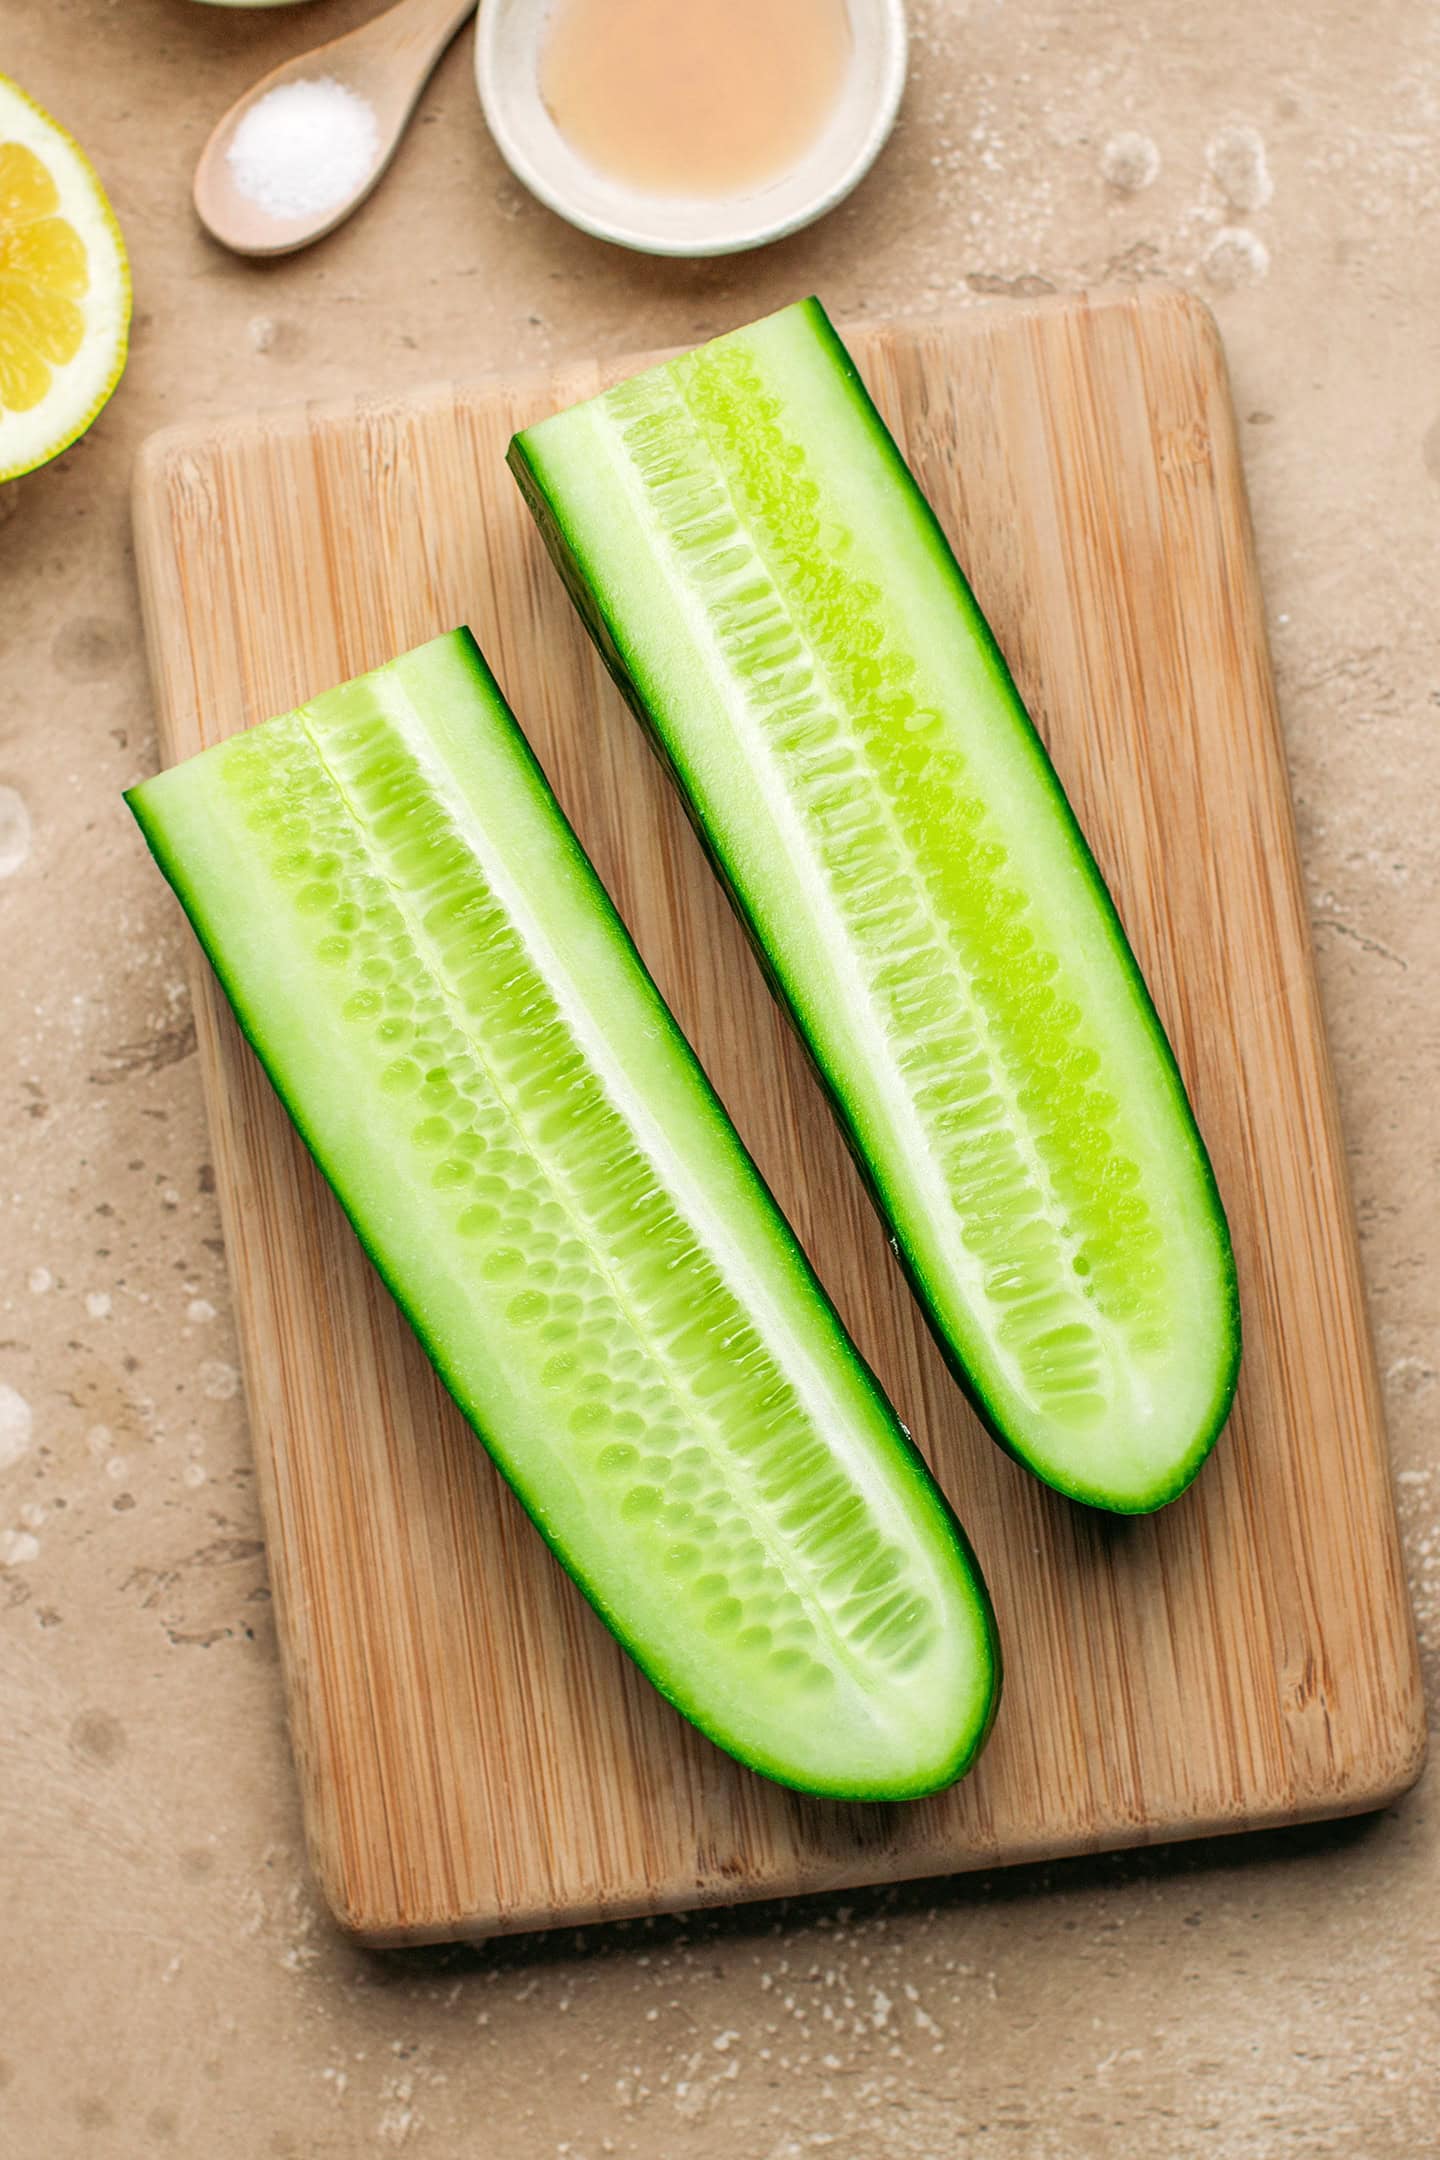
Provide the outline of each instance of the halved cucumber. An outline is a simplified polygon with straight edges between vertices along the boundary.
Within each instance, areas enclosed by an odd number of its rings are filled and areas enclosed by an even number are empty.
[[[1114,1511],[1145,1512],[1174,1497],[1194,1475],[1229,1411],[1239,1356],[1238,1303],[1228,1233],[1208,1161],[1167,1043],[1101,878],[964,576],[819,304],[812,299],[641,375],[518,436],[510,463],[609,665],[656,737],[829,1089],[939,1339],[997,1438],[1062,1492]]]
[[[1000,1672],[991,1606],[967,1543],[815,1279],[598,883],[468,633],[457,631],[142,784],[127,797],[274,1084],[440,1374],[561,1560],[661,1691],[724,1748],[784,1783],[844,1797],[900,1798],[944,1786],[972,1762],[992,1718]]]

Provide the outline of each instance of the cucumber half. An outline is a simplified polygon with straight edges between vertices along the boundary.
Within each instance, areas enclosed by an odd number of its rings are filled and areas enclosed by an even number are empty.
[[[441,1376],[553,1549],[659,1690],[722,1747],[780,1782],[840,1797],[901,1798],[943,1787],[969,1766],[987,1734],[1000,1684],[990,1600],[966,1540],[831,1307],[598,883],[469,633],[457,631],[143,783],[127,797],[271,1079]]]
[[[1239,1359],[1238,1305],[1228,1227],[1173,1057],[1101,877],[964,576],[822,308],[812,299],[656,368],[518,435],[509,461],[608,664],[652,732],[818,1066],[939,1341],[996,1438],[1054,1487],[1093,1506],[1144,1513],[1175,1497],[1195,1474],[1229,1412]]]

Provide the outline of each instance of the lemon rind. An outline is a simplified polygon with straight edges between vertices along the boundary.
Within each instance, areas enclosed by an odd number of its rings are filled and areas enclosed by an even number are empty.
[[[73,136],[11,78],[0,73],[0,136],[24,143],[44,159],[61,194],[61,213],[77,228],[91,253],[93,278],[96,245],[103,237],[111,252],[98,329],[87,324],[86,345],[105,334],[110,344],[110,366],[102,382],[83,407],[60,422],[58,432],[23,450],[14,462],[4,462],[7,422],[34,420],[54,401],[62,402],[65,382],[57,369],[55,387],[30,413],[10,415],[0,412],[0,485],[36,471],[71,447],[93,424],[113,393],[127,365],[134,286],[122,231],[96,170]],[[105,323],[106,312],[113,316],[113,328]]]

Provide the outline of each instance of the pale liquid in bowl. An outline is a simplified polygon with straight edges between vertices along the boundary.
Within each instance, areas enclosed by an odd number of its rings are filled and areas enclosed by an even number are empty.
[[[847,0],[554,0],[541,51],[539,77],[542,98],[561,135],[598,171],[652,193],[708,197],[730,196],[763,184],[793,167],[817,139],[840,94],[853,50]]]

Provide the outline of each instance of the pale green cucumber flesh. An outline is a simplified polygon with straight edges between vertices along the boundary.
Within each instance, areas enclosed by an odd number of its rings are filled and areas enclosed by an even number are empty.
[[[525,431],[512,445],[511,465],[610,667],[648,724],[819,1068],[939,1340],[997,1438],[1045,1479],[1077,1499],[1122,1512],[1147,1512],[1184,1489],[1213,1443],[1232,1400],[1239,1355],[1238,1302],[1228,1232],[1209,1163],[1167,1042],[1099,873],[962,572],[822,310],[811,300],[728,336]]]
[[[900,1798],[943,1786],[970,1764],[992,1720],[1000,1672],[990,1601],[965,1539],[819,1287],[579,848],[468,633],[456,632],[140,785],[128,799],[279,1093],[446,1383],[557,1554],[660,1690],[718,1743],[761,1772],[802,1788],[847,1797]]]

